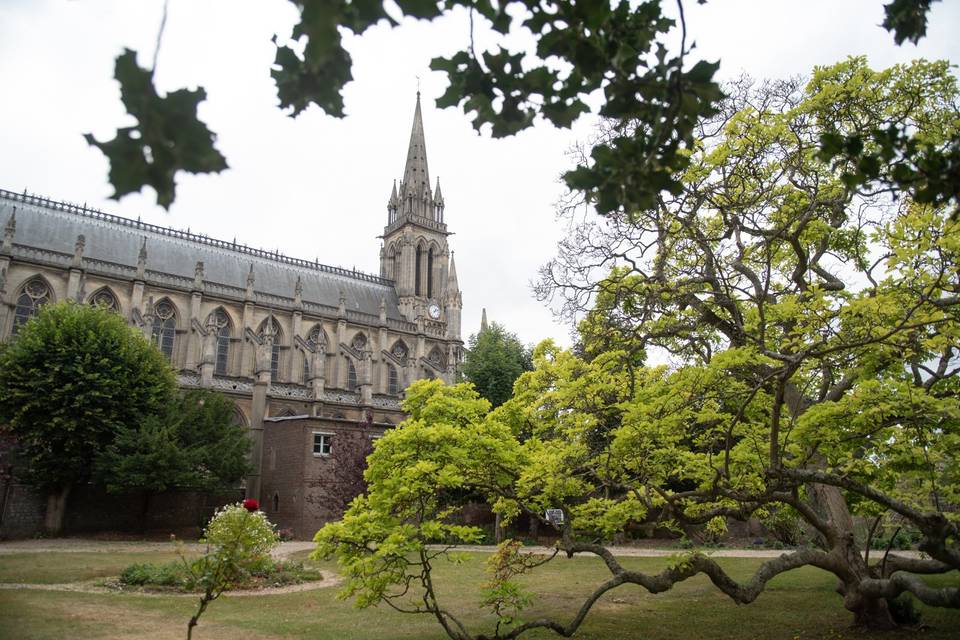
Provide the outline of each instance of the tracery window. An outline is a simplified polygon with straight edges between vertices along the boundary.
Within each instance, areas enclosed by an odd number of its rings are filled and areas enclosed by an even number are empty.
[[[214,313],[214,320],[217,326],[216,341],[216,357],[215,372],[219,375],[226,375],[229,361],[230,339],[231,330],[229,317],[223,309],[217,309]]]
[[[273,331],[273,342],[271,354],[271,380],[277,381],[278,377],[280,358],[282,334],[279,324],[276,318],[271,317],[264,321],[261,327],[259,336],[262,340],[264,336],[267,322],[271,322]]]
[[[347,362],[348,369],[347,370],[347,390],[352,391],[356,390],[357,386],[357,374],[356,369],[352,361],[348,357]]]
[[[315,325],[308,335],[306,341],[307,345],[313,350],[326,348],[320,344],[325,345],[325,341],[321,335],[322,330],[320,325]],[[303,380],[305,384],[309,380],[311,374],[310,369],[310,352],[306,351],[303,355]]]
[[[432,363],[438,366],[443,366],[443,355],[439,348],[435,347],[430,351],[428,356],[428,360]]]
[[[362,333],[358,333],[353,339],[352,346],[355,350],[359,352],[363,352],[366,348],[367,342],[366,336]]]
[[[408,356],[408,349],[406,345],[402,340],[398,340],[393,346],[391,350],[392,355],[398,359],[401,363],[405,363]]]
[[[399,375],[396,367],[388,364],[388,394],[395,395],[399,394],[400,390],[399,386]]]
[[[16,334],[20,326],[26,322],[37,313],[40,307],[51,300],[51,294],[50,289],[46,282],[40,279],[35,279],[28,282],[24,287],[22,293],[18,297],[16,302],[13,327],[12,332]]]
[[[176,327],[176,314],[173,305],[167,300],[161,300],[155,307],[154,312],[155,318],[152,331],[152,337],[153,341],[168,361],[172,360]]]
[[[108,288],[101,288],[92,295],[89,300],[90,306],[100,307],[115,312],[119,312],[119,303],[113,293]]]

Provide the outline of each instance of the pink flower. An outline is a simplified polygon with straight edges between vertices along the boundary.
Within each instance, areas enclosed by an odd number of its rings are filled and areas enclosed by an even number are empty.
[[[255,499],[245,499],[242,504],[243,508],[250,512],[256,512],[259,508],[259,502]]]

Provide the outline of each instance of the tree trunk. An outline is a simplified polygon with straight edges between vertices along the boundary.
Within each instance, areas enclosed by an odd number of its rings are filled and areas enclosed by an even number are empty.
[[[72,485],[67,485],[58,490],[55,490],[48,494],[47,505],[44,524],[45,532],[49,535],[60,535],[63,530],[65,511],[68,496],[72,488]]]
[[[498,513],[496,513],[494,526],[495,530],[495,541],[498,545],[503,542],[505,537],[505,533],[501,523],[501,515]]]
[[[827,520],[835,536],[831,552],[836,562],[836,574],[840,580],[838,591],[843,596],[845,608],[854,614],[854,625],[874,630],[889,630],[897,627],[884,598],[878,598],[865,595],[859,589],[862,580],[873,577],[857,543],[854,530],[854,522],[842,491],[837,487],[814,484],[809,486],[810,494],[817,509]]]

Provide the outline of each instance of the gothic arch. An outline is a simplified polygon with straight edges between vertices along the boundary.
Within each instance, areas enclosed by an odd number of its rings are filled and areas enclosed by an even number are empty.
[[[98,306],[120,314],[121,309],[118,298],[109,286],[105,285],[97,289],[88,297],[87,302],[92,306]]]
[[[230,314],[228,310],[222,306],[219,306],[208,315],[208,325],[211,318],[216,326],[215,372],[217,375],[227,375],[228,370],[230,347],[234,324]]]
[[[402,338],[398,338],[393,344],[390,349],[390,353],[403,364],[405,364],[410,354],[410,349]]]
[[[348,356],[345,356],[347,367],[347,376],[346,387],[348,391],[355,391],[358,386],[358,380],[356,368],[352,358]]]
[[[398,266],[400,252],[395,243],[390,243],[386,252],[386,278],[396,281],[398,278]]]
[[[12,330],[14,334],[18,331],[19,327],[36,314],[41,306],[55,301],[52,287],[44,276],[37,274],[25,281],[21,286],[16,297],[13,326]]]
[[[329,343],[329,339],[327,334],[321,323],[318,322],[313,325],[306,334],[304,341],[313,350],[319,349],[322,342],[322,353],[325,357],[326,347]],[[302,354],[302,375],[303,383],[305,384],[311,379],[311,356],[310,351],[304,350]]]
[[[427,360],[438,369],[443,369],[445,366],[445,358],[443,352],[438,346],[434,346],[428,353]]]
[[[387,362],[387,393],[391,395],[397,395],[401,392],[400,385],[400,376],[397,367]]]
[[[257,334],[261,339],[264,337],[268,322],[272,323],[273,336],[273,340],[271,356],[271,380],[275,382],[279,380],[278,375],[280,368],[281,347],[283,342],[283,331],[277,319],[272,314],[261,322]]]
[[[355,334],[351,340],[351,346],[356,352],[361,353],[368,349],[369,341],[364,331],[360,330]]]
[[[239,426],[245,427],[249,425],[246,417],[242,410],[238,405],[234,405],[233,416],[233,423]]]
[[[312,347],[316,347],[321,341],[318,339],[322,337],[322,342],[325,345],[329,344],[329,337],[322,324],[318,322],[314,324],[306,334],[305,337],[305,341]]]
[[[154,343],[168,360],[172,362],[177,327],[179,326],[179,315],[176,305],[167,297],[163,297],[153,305],[153,312],[154,318],[151,338]]]

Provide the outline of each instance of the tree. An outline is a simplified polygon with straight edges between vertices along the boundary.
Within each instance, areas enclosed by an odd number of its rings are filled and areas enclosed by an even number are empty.
[[[508,0],[501,2],[462,0],[381,2],[377,0],[291,0],[301,15],[290,40],[275,35],[276,55],[271,71],[282,107],[294,118],[313,104],[334,117],[344,117],[342,90],[351,79],[352,61],[341,40],[344,30],[359,35],[383,21],[394,27],[405,17],[432,20],[460,8],[470,11],[471,35],[460,52],[433,60],[430,68],[447,73],[450,83],[438,106],[461,106],[478,131],[488,124],[493,137],[509,136],[533,125],[538,116],[558,127],[568,127],[588,109],[584,97],[602,92],[601,116],[643,124],[596,147],[590,161],[564,176],[571,188],[595,190],[599,211],[654,205],[658,193],[680,191],[677,173],[685,168],[697,121],[714,113],[723,95],[713,77],[720,62],[691,61],[682,0],[677,1],[679,23],[665,16],[658,0],[633,5],[629,1],[580,3],[563,0]],[[114,139],[101,143],[88,133],[87,142],[99,148],[110,160],[114,199],[149,186],[156,190],[158,203],[168,209],[175,197],[176,172],[218,172],[228,167],[225,158],[214,148],[215,135],[197,117],[197,105],[207,96],[203,88],[182,89],[161,97],[152,83],[166,19],[166,3],[150,70],[139,66],[135,51],[126,50],[116,58],[115,72],[124,105],[137,124],[118,129]],[[928,145],[905,127],[894,125],[856,138],[826,136],[821,143],[825,156],[854,165],[849,180],[874,180],[877,163],[896,161],[902,168],[889,176],[892,188],[921,188],[930,203],[957,202],[957,177],[960,164],[960,137],[939,146]],[[892,32],[897,43],[922,39],[933,0],[892,0],[885,5],[884,28]],[[476,52],[472,30],[475,18],[502,39],[488,51]],[[506,45],[508,33],[520,30],[530,33],[530,48],[513,50]],[[864,153],[864,139],[878,143],[871,152]],[[675,39],[676,55],[670,55],[669,38]]]
[[[144,495],[142,516],[145,522],[151,495],[172,489],[183,490],[214,491],[234,487],[248,473],[250,441],[244,428],[235,424],[233,403],[220,393],[208,391],[188,391],[167,405],[163,412],[146,416],[140,424],[124,424],[116,433],[114,439],[97,457],[95,478],[111,492],[142,491]]]
[[[511,397],[514,382],[522,373],[532,368],[529,351],[514,334],[507,332],[502,325],[494,322],[481,328],[479,332],[470,336],[463,371],[466,380],[474,384],[481,396],[485,398],[495,407],[500,405]]]
[[[140,426],[147,418],[162,412],[175,387],[173,372],[157,349],[116,314],[100,308],[71,303],[44,306],[35,317],[21,327],[15,339],[0,348],[0,425],[15,437],[27,464],[26,479],[49,494],[46,526],[51,533],[62,529],[65,504],[71,489],[76,484],[90,480],[99,453],[111,445],[118,432]]]
[[[531,570],[505,545],[487,601],[498,618],[493,638],[514,638],[539,627],[570,637],[602,594],[628,583],[656,593],[701,573],[739,605],[754,602],[772,577],[807,565],[835,574],[844,605],[859,625],[874,628],[896,627],[903,594],[932,606],[960,607],[960,588],[927,584],[922,575],[960,572],[960,403],[956,357],[960,350],[960,226],[949,210],[852,183],[818,153],[824,122],[848,135],[896,121],[935,144],[956,134],[959,90],[947,64],[921,61],[877,72],[857,58],[815,71],[809,82],[737,83],[717,115],[698,124],[699,145],[682,177],[683,190],[650,208],[627,208],[580,224],[547,270],[541,293],[563,296],[569,313],[588,313],[580,326],[584,357],[542,343],[534,352],[534,370],[519,377],[512,398],[490,414],[463,388],[412,386],[405,408],[412,418],[386,437],[370,459],[369,492],[353,504],[342,521],[318,532],[318,553],[337,554],[347,577],[346,591],[365,606],[379,602],[436,617],[452,639],[480,638],[443,607],[430,577],[433,564],[451,556],[448,545],[477,539],[477,529],[452,526],[463,495],[483,495],[505,520],[522,513],[542,520],[547,507],[564,511],[557,552],[599,555],[611,573],[567,620],[517,620],[514,614],[530,598],[512,577]],[[815,544],[768,560],[741,582],[704,554],[690,553],[656,575],[625,569],[602,543],[632,524],[652,520],[669,527],[697,524],[721,531],[727,519],[767,518],[775,514],[801,518],[816,535]],[[871,541],[856,537],[853,516],[895,517],[918,530],[923,559],[887,553],[880,560],[863,553]],[[643,358],[650,349],[670,353],[673,366],[644,367]]]
[[[679,521],[704,522],[716,516],[743,516],[787,504],[819,534],[821,549],[793,554],[767,570],[767,577],[802,562],[837,574],[846,605],[860,625],[892,627],[888,601],[906,590],[930,605],[959,606],[955,589],[938,591],[901,572],[903,561],[871,565],[859,553],[851,515],[898,514],[920,530],[932,560],[909,566],[915,573],[957,570],[957,520],[948,512],[957,499],[955,444],[958,436],[955,357],[958,352],[957,226],[948,207],[918,201],[908,192],[892,198],[886,180],[874,185],[848,179],[847,169],[825,162],[817,147],[825,130],[847,138],[897,125],[936,147],[958,134],[958,89],[947,63],[920,61],[877,72],[855,58],[816,71],[805,87],[796,81],[756,84],[741,79],[718,115],[699,125],[700,145],[683,177],[684,189],[651,209],[613,211],[601,221],[583,223],[544,272],[541,294],[560,294],[569,314],[590,311],[581,329],[589,345],[610,334],[622,337],[623,361],[635,350],[661,349],[683,365],[646,382],[630,404],[609,447],[636,459],[620,471],[634,488],[669,483],[651,503]],[[641,451],[674,458],[678,471],[660,477]],[[880,172],[897,173],[896,164]]]

